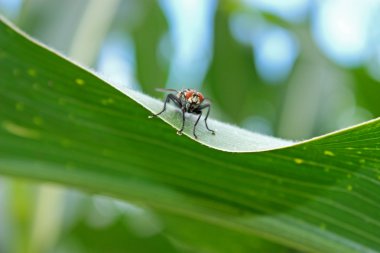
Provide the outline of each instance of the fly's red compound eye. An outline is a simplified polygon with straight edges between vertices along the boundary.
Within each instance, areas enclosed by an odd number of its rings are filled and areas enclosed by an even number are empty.
[[[195,92],[196,91],[190,90],[186,91],[185,94],[186,100],[188,100],[192,97]]]
[[[194,90],[188,90],[184,93],[186,100],[198,103],[198,104],[203,103],[201,102],[205,99],[204,98],[203,94]]]

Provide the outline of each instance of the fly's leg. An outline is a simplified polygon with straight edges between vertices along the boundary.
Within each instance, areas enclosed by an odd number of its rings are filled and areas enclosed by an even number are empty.
[[[171,101],[172,101],[179,107],[181,107],[181,103],[179,99],[173,94],[168,94],[165,100],[163,109],[159,113],[148,116],[150,118],[156,117],[157,116],[164,112],[166,109],[166,104]]]
[[[182,135],[182,131],[184,130],[185,120],[185,112],[186,111],[182,110],[182,124],[181,129],[177,131],[178,136],[179,135]]]
[[[195,132],[196,128],[197,125],[202,115],[202,111],[197,112],[199,113],[199,116],[196,121],[193,128],[193,134],[196,139],[197,139],[197,136]]]
[[[215,131],[210,129],[207,124],[207,119],[209,115],[211,106],[209,105],[211,104],[203,104],[205,105],[201,105],[198,110],[201,111],[203,109],[208,108],[208,111],[207,112],[204,120],[205,122],[206,129],[212,133],[214,136],[215,132]],[[198,119],[199,121],[199,118]]]

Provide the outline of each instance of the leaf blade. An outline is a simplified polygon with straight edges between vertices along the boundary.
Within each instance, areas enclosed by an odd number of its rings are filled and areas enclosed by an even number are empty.
[[[378,178],[380,168],[379,163],[380,123],[378,119],[341,131],[300,143],[295,143],[255,134],[212,120],[209,125],[220,129],[214,137],[201,126],[199,137],[201,144],[185,137],[178,137],[172,127],[158,120],[148,120],[149,111],[160,110],[162,103],[145,95],[119,87],[114,87],[92,73],[76,65],[24,36],[2,20],[0,24],[0,123],[0,173],[62,183],[93,192],[99,192],[148,205],[168,216],[175,215],[208,223],[239,233],[254,235],[301,250],[317,252],[377,252],[380,245],[379,239],[375,235],[380,232],[378,204],[380,190]],[[176,110],[171,110],[162,118],[177,128],[180,124]],[[187,124],[187,133],[191,138],[191,124]]]

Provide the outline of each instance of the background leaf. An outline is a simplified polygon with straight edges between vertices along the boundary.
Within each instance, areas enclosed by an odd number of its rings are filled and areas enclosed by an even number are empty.
[[[138,1],[146,3],[138,3],[144,8],[141,20],[138,25],[134,30],[133,34],[135,43],[136,54],[139,55],[136,66],[137,68],[137,76],[140,82],[142,88],[145,93],[151,94],[156,93],[154,88],[160,87],[164,87],[167,73],[165,73],[162,63],[160,64],[158,56],[160,41],[164,35],[164,34],[167,29],[167,23],[160,9],[157,1]]]
[[[158,111],[163,104],[142,94],[117,86],[121,93],[98,77],[26,38],[2,21],[0,27],[0,139],[0,170],[1,174],[55,182],[77,187],[86,191],[107,194],[148,206],[159,213],[172,233],[182,230],[182,223],[191,220],[217,227],[229,233],[245,235],[236,239],[246,238],[248,252],[250,235],[300,250],[319,252],[377,252],[379,248],[379,196],[380,188],[379,143],[380,121],[376,120],[320,138],[294,145],[287,141],[258,135],[215,121],[209,123],[218,130],[216,136],[208,135],[203,126],[199,128],[199,138],[203,145],[186,137],[178,137],[172,127],[159,120],[147,120],[148,110]],[[164,119],[178,128],[178,111],[170,110]],[[191,133],[191,116],[186,131]],[[200,229],[193,225],[194,232],[203,233]],[[247,151],[259,151],[275,149],[257,153]]]

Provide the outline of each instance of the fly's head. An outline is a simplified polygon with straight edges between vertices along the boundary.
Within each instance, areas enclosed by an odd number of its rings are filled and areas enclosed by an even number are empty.
[[[195,90],[191,89],[187,89],[181,92],[183,92],[183,98],[185,101],[184,100],[185,110],[190,113],[191,113],[197,110],[198,108],[204,100],[204,96],[199,92]]]

